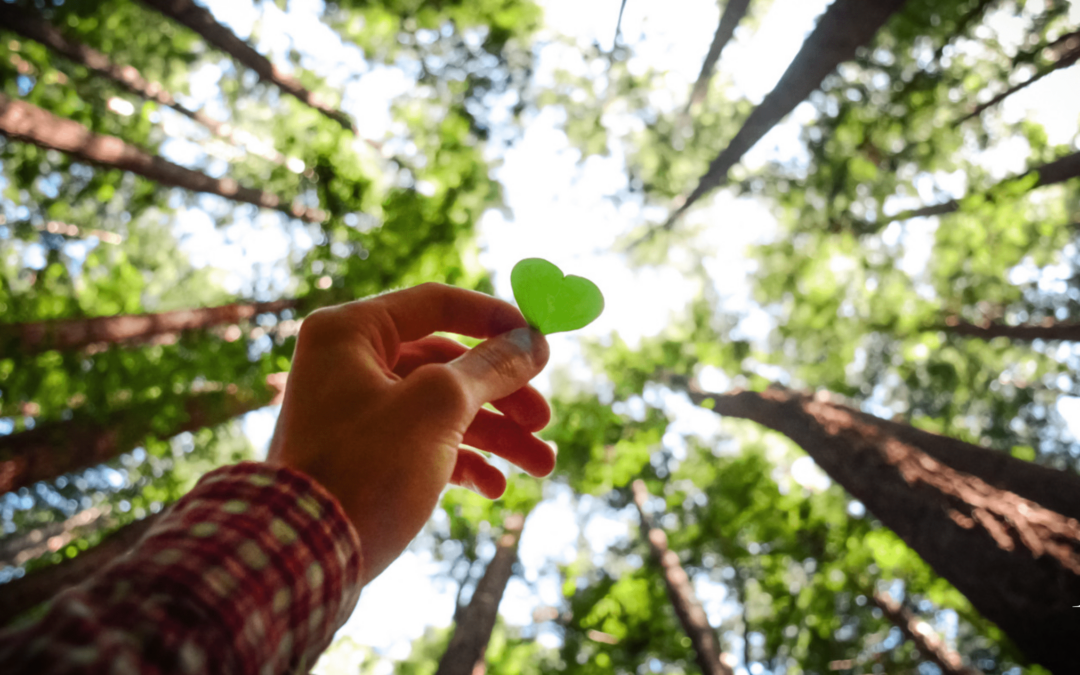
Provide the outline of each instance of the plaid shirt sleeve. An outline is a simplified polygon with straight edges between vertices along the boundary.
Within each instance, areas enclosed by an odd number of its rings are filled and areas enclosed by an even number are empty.
[[[202,673],[255,675],[308,671],[356,606],[361,586],[361,552],[357,533],[333,496],[303,473],[249,461],[208,473],[154,525],[138,546],[84,582],[57,595],[42,618],[22,628],[0,634],[0,671],[8,675],[77,673],[130,674]]]

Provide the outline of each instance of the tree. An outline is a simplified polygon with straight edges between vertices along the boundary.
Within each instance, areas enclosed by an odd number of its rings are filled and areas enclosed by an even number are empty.
[[[439,664],[439,675],[471,675],[485,672],[484,655],[498,614],[497,610],[517,556],[517,547],[525,518],[519,514],[509,514],[504,521],[504,532],[498,541],[495,554],[475,588],[469,604],[459,615],[454,632]]]

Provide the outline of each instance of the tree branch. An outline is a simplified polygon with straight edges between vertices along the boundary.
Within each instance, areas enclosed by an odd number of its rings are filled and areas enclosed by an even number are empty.
[[[983,675],[982,671],[964,665],[962,658],[958,653],[949,649],[927,624],[889,596],[882,593],[874,593],[871,597],[872,601],[894,625],[898,627],[907,639],[911,641],[925,658],[939,667],[944,675]]]
[[[704,675],[732,675],[732,671],[721,659],[721,650],[715,633],[693,589],[688,576],[679,562],[677,554],[669,550],[665,532],[654,525],[644,510],[649,494],[644,482],[639,479],[632,483],[633,498],[642,522],[642,533],[648,542],[653,558],[660,565],[669,597],[675,612],[695,651],[695,659]]]
[[[216,179],[200,172],[188,169],[146,152],[118,138],[94,133],[78,122],[58,117],[36,106],[0,94],[0,133],[18,141],[28,142],[43,148],[58,150],[78,159],[105,167],[125,170],[167,186],[217,195],[228,199],[278,211],[307,222],[318,223],[325,219],[325,212],[297,204],[286,206],[279,197],[259,190],[240,186],[231,178]]]

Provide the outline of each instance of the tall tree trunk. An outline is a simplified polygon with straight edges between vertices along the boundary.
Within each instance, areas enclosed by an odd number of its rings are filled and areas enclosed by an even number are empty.
[[[0,626],[8,623],[21,614],[46,601],[61,591],[82,581],[133,547],[165,511],[153,514],[122,527],[102,540],[99,544],[72,558],[52,566],[46,567],[3,585],[0,590]]]
[[[961,656],[948,648],[936,634],[922,621],[909,610],[884,593],[874,593],[871,597],[872,602],[878,607],[891,622],[899,628],[906,638],[914,644],[923,657],[937,665],[944,675],[983,675],[982,671],[964,665]]]
[[[247,43],[236,36],[230,29],[216,21],[211,13],[190,0],[142,0],[143,3],[196,32],[209,44],[228,54],[238,62],[256,72],[260,80],[272,84],[341,125],[345,129],[356,133],[355,127],[347,114],[335,109],[306,88],[295,78],[279,70],[265,57],[260,54]]]
[[[10,537],[0,541],[0,569],[10,566],[17,567],[48,552],[58,550],[87,529],[96,530],[107,526],[112,508],[107,505],[86,509],[63,521],[42,526],[22,535]]]
[[[736,28],[746,14],[750,0],[728,0],[725,6],[712,42],[703,63],[698,77],[694,85],[686,110],[687,115],[703,102],[707,94],[709,83],[725,46],[731,39]]]
[[[436,671],[436,675],[482,675],[485,671],[484,655],[497,617],[497,611],[506,586],[512,574],[513,565],[517,558],[517,549],[525,518],[519,514],[511,514],[504,519],[504,533],[499,539],[494,557],[488,565],[459,621],[455,625],[454,633]]]
[[[285,299],[276,301],[259,303],[238,303],[214,307],[180,310],[153,314],[127,315],[47,321],[17,324],[0,324],[0,357],[31,354],[49,350],[71,351],[97,343],[115,344],[126,340],[142,340],[156,336],[209,328],[217,325],[237,323],[263,313],[277,313],[297,307],[299,300]]]
[[[812,92],[819,87],[824,78],[841,63],[853,58],[858,48],[868,43],[883,25],[903,4],[904,0],[878,0],[872,3],[861,0],[835,0],[820,18],[816,27],[803,44],[792,63],[774,88],[752,112],[726,148],[714,160],[693,191],[683,199],[661,228],[670,230],[680,216],[705,194],[726,183],[729,170],[740,161],[744,154]]]
[[[1080,341],[1080,323],[1074,322],[1057,322],[1049,319],[1041,324],[1033,324],[1012,326],[990,321],[985,322],[980,325],[967,322],[955,317],[949,317],[946,321],[945,329],[956,334],[979,338],[987,340],[999,337],[1005,337],[1011,340],[1032,341],[1037,339],[1046,340]]]
[[[148,437],[166,438],[185,432],[218,425],[243,414],[271,404],[280,399],[284,386],[278,378],[269,378],[266,392],[238,391],[234,385],[219,391],[194,394],[185,400],[183,418],[167,429],[159,429],[155,419],[157,401],[114,412],[102,421],[81,419],[44,423],[30,430],[0,436],[0,494],[44,480],[50,480],[69,472],[78,471],[112,459],[135,448]]]
[[[0,93],[0,133],[15,140],[29,142],[44,148],[58,150],[78,159],[103,166],[132,172],[164,185],[217,195],[236,201],[277,210],[307,222],[320,223],[326,216],[321,210],[308,208],[298,204],[290,206],[284,205],[279,197],[256,189],[241,187],[231,178],[216,179],[202,173],[188,169],[146,152],[117,138],[93,133],[77,122],[61,118],[31,104],[14,100]]]
[[[731,669],[721,661],[721,650],[715,633],[694,591],[689,578],[679,562],[677,554],[669,550],[665,532],[654,525],[645,511],[645,505],[650,495],[643,481],[635,480],[632,485],[633,498],[642,522],[642,531],[649,544],[652,555],[662,569],[666,587],[675,612],[695,651],[695,660],[704,675],[732,675]]]
[[[1033,84],[1048,75],[1056,71],[1074,65],[1080,58],[1080,30],[1066,36],[1054,43],[1060,43],[1061,49],[1057,50],[1057,58],[1055,62],[1038,69],[1035,74],[1026,80],[1005,90],[988,101],[977,106],[968,114],[956,121],[956,125],[978,116],[987,109],[994,106],[1013,94]]]
[[[232,144],[252,150],[238,139],[231,125],[221,122],[198,110],[192,110],[181,104],[158,83],[147,81],[134,66],[121,66],[113,63],[109,57],[82,43],[65,37],[59,30],[41,17],[0,2],[0,25],[29,39],[37,41],[59,54],[99,75],[114,81],[133,93],[145,99],[170,108],[207,128],[211,133],[228,141]],[[255,151],[259,156],[279,164],[285,164],[288,160],[278,152],[261,150]]]
[[[1080,152],[1077,152],[1029,170],[1018,176],[1001,181],[996,187],[1021,180],[1036,173],[1038,177],[1031,189],[1037,188],[1059,183],[1073,178],[1080,177]],[[950,201],[913,210],[905,211],[881,221],[881,225],[892,222],[905,220],[913,218],[948,214],[959,210],[960,204],[956,199]]]
[[[1080,632],[1080,582],[1080,476],[1051,469],[992,450],[875,417],[830,401],[828,395],[810,395],[781,388],[720,394],[702,392],[689,385],[691,399],[721,415],[749,419],[784,434],[802,447],[831,478],[841,485],[884,524],[895,532],[941,576],[963,593],[983,616],[997,624],[1029,658],[1058,673],[1080,673],[1080,655],[1072,641]]]

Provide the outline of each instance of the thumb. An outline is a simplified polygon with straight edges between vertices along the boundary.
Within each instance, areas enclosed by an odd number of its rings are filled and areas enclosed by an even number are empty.
[[[485,341],[448,364],[462,378],[471,403],[477,408],[488,402],[503,398],[523,387],[544,368],[549,358],[549,348],[545,338],[540,332],[532,328],[525,327],[516,329]]]

